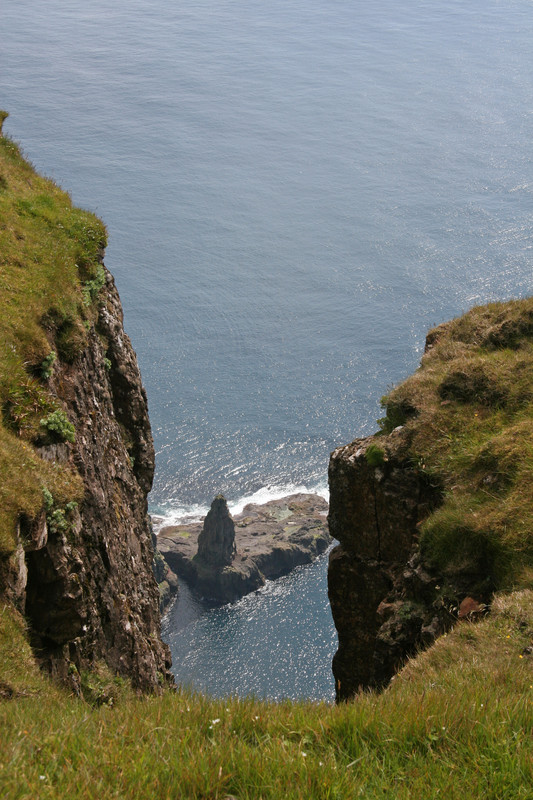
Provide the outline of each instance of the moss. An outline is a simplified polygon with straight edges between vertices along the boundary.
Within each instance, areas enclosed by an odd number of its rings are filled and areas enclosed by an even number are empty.
[[[372,467],[378,467],[382,465],[385,461],[385,454],[384,450],[375,444],[371,444],[367,449],[365,453],[365,457],[368,464]]]

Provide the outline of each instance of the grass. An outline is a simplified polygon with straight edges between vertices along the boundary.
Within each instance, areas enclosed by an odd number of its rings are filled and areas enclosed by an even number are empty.
[[[462,623],[427,652],[410,661],[383,694],[362,693],[352,703],[335,706],[305,702],[268,703],[252,699],[213,699],[182,689],[154,698],[136,698],[122,682],[118,687],[108,675],[85,678],[90,703],[56,687],[37,671],[25,639],[22,621],[8,608],[0,612],[0,672],[5,700],[0,702],[1,747],[0,754],[0,784],[5,798],[185,798],[257,800],[271,798],[438,798],[491,798],[499,800],[530,798],[533,781],[533,676],[531,648],[533,633],[533,592],[525,591],[497,598],[491,615],[478,624]]]
[[[428,336],[429,347],[418,371],[382,400],[387,414],[380,423],[385,434],[401,423],[411,432],[409,455],[413,462],[444,489],[444,503],[422,526],[421,547],[436,568],[445,574],[459,571],[485,574],[491,589],[531,586],[529,567],[533,554],[533,298],[474,308],[463,316],[430,332]]]
[[[61,503],[80,498],[81,486],[79,479],[67,467],[55,468],[42,462],[35,447],[50,438],[50,423],[42,425],[41,420],[63,419],[64,412],[53,393],[50,381],[54,372],[56,356],[64,362],[71,361],[85,344],[88,328],[94,322],[95,310],[91,304],[102,285],[100,257],[106,238],[105,227],[94,215],[73,207],[69,196],[49,180],[38,175],[22,155],[18,146],[7,137],[0,135],[0,290],[2,298],[2,312],[0,319],[0,557],[7,557],[14,550],[16,521],[22,513],[31,518],[42,508],[42,490],[45,486]],[[65,418],[62,429],[68,439],[73,440],[70,424]],[[6,116],[5,112],[0,112],[0,127]]]

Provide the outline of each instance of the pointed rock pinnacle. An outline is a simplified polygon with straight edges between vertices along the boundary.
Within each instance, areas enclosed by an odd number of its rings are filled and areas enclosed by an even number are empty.
[[[233,520],[229,512],[225,498],[221,495],[216,496],[204,521],[202,530],[198,538],[198,546],[197,557],[207,564],[217,567],[223,567],[232,563],[236,553],[235,540],[235,529]]]

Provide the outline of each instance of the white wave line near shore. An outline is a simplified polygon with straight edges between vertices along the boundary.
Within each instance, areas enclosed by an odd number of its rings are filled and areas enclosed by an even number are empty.
[[[241,514],[246,505],[253,504],[263,505],[272,500],[278,500],[296,494],[317,494],[329,502],[329,491],[327,485],[323,483],[313,487],[309,487],[303,484],[273,485],[265,486],[251,493],[234,500],[228,497],[228,505],[231,515]],[[157,534],[163,527],[196,523],[202,521],[209,510],[209,506],[192,504],[187,506],[176,506],[161,513],[154,513],[153,518],[154,529]]]

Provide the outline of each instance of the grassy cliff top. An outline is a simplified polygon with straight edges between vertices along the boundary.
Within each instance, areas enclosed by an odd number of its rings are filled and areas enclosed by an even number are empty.
[[[371,798],[407,800],[444,797],[454,800],[485,797],[500,800],[530,799],[533,782],[532,740],[533,728],[533,592],[525,591],[496,598],[491,615],[477,624],[463,622],[424,653],[409,663],[382,695],[363,693],[351,703],[335,706],[306,702],[265,703],[252,699],[211,699],[182,689],[155,698],[137,699],[124,683],[103,672],[81,676],[83,699],[52,685],[35,667],[21,621],[11,609],[0,607],[0,724],[2,732],[0,783],[3,798],[162,798],[268,800]]]
[[[54,466],[40,459],[35,446],[46,442],[47,428],[40,421],[48,420],[48,430],[69,439],[73,433],[49,384],[56,359],[71,361],[84,343],[93,318],[92,298],[102,283],[101,255],[106,239],[105,227],[94,215],[73,207],[69,196],[51,181],[41,177],[23,157],[17,144],[1,134],[1,125],[7,115],[0,111],[0,287],[2,302],[0,321],[0,490],[0,557],[10,554],[15,544],[13,533],[17,518],[23,513],[31,519],[43,506],[43,488],[61,504],[80,497],[80,482],[68,469]]]
[[[531,587],[533,583],[533,298],[475,307],[463,316],[430,331],[421,365],[418,371],[382,400],[387,415],[380,422],[385,433],[402,424],[410,433],[409,456],[418,469],[443,490],[445,503],[422,525],[421,548],[437,568],[446,574],[458,571],[487,574],[495,588]]]

